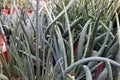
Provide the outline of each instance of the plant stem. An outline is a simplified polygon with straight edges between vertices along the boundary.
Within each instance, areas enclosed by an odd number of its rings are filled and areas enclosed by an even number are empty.
[[[37,73],[36,78],[39,80],[40,78],[40,70],[39,57],[39,41],[40,37],[39,32],[39,23],[38,18],[39,20],[39,13],[38,15],[39,9],[39,0],[36,0],[37,4],[36,11],[36,57],[38,57],[37,62]]]

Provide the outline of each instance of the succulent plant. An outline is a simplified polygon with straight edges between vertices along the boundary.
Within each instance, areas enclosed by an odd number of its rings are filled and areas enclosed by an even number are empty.
[[[9,56],[9,61],[10,62],[6,63],[3,57],[0,57],[3,63],[4,67],[4,74],[10,79],[18,77],[24,80],[107,80],[105,79],[112,80],[119,80],[119,70],[120,66],[119,59],[119,22],[118,13],[116,12],[119,7],[119,0],[82,0],[81,1],[77,0],[62,0],[58,3],[54,0],[50,0],[49,6],[48,3],[44,3],[42,7],[38,7],[39,0],[35,0],[37,1],[37,6],[36,11],[29,15],[21,11],[21,15],[19,12],[15,4],[13,5],[16,11],[16,15],[11,16],[7,15],[1,18],[1,30],[4,26],[11,31],[10,40],[10,48],[8,52]],[[113,19],[115,17],[117,23],[113,23]],[[117,27],[117,30],[114,30],[114,27]],[[117,24],[117,26],[113,26],[113,24]],[[113,71],[117,71],[116,73]]]

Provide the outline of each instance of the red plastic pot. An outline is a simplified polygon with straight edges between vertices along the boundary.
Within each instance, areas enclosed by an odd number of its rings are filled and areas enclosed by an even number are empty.
[[[15,12],[15,10],[11,9],[13,10],[9,9],[8,12],[8,14],[14,14]]]
[[[8,9],[3,9],[1,10],[2,14],[8,14],[9,9],[8,11]]]
[[[2,14],[14,14],[15,12],[15,10],[11,9],[13,10],[9,9],[3,9],[1,10]]]
[[[1,47],[0,56],[1,56],[5,59],[8,64],[9,57],[8,59],[8,51],[7,51],[5,43],[7,40],[5,39],[3,34],[0,34],[0,49]]]
[[[28,14],[32,13],[32,10],[28,9],[27,9],[24,11]]]

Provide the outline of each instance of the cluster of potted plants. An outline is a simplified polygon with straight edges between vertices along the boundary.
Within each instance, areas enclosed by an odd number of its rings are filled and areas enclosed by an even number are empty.
[[[1,1],[1,13],[4,14],[14,14],[15,12],[14,8],[10,8],[12,7],[11,4],[12,6],[12,1],[4,2],[6,1]],[[25,12],[29,14],[30,13],[32,13],[32,11],[31,7],[29,3],[25,1],[26,2],[21,2],[24,4],[21,6],[25,8]],[[18,2],[17,4],[19,5],[17,7],[19,8],[21,5],[20,6]]]
[[[8,53],[9,58],[9,62],[7,64],[0,55],[0,60],[2,61],[4,68],[4,74],[1,70],[0,79],[12,80],[16,80],[16,78],[20,78],[20,80],[119,80],[120,68],[120,50],[119,46],[120,44],[120,40],[119,19],[117,10],[119,10],[119,4],[120,6],[119,0],[62,0],[51,0],[49,5],[49,8],[46,2],[42,7],[38,6],[40,0],[35,0],[37,5],[36,8],[36,12],[29,16],[26,16],[22,14],[17,15],[16,19],[7,17],[9,16],[4,16],[8,18],[1,18],[0,27],[5,27],[11,31],[10,40],[10,47]],[[115,18],[118,26],[114,26],[113,18]],[[20,7],[26,5],[22,3]],[[50,1],[48,0],[45,1]]]

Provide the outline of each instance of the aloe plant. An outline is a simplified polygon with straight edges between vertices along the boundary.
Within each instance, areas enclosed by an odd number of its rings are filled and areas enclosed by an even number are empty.
[[[9,61],[7,64],[2,56],[1,58],[2,62],[5,69],[1,77],[5,77],[6,79],[10,79],[18,77],[22,80],[78,80],[98,80],[105,79],[114,80],[115,76],[119,79],[118,73],[119,75],[119,70],[120,66],[119,61],[119,57],[116,58],[117,55],[119,55],[119,41],[119,34],[117,39],[116,33],[117,31],[113,32],[114,26],[113,27],[114,22],[112,20],[116,13],[117,25],[119,26],[119,21],[117,13],[115,12],[119,7],[118,0],[108,0],[104,1],[104,0],[99,1],[93,0],[67,0],[65,1],[63,0],[58,3],[57,1],[53,0],[47,1],[49,2],[44,2],[42,6],[39,6],[39,0],[36,0],[37,6],[35,12],[29,15],[23,12],[24,10],[20,11],[21,15],[18,11],[18,9],[13,1],[13,6],[16,10],[16,14],[10,16],[8,15],[2,15],[0,21],[1,21],[0,28],[3,34],[5,34],[4,27],[11,31],[10,40],[10,48],[8,51],[9,57]],[[104,65],[100,71],[96,72],[98,70],[100,65]],[[113,72],[117,67],[118,71],[115,75]],[[74,44],[78,44],[75,47]],[[119,27],[118,28],[118,34],[119,32]]]

